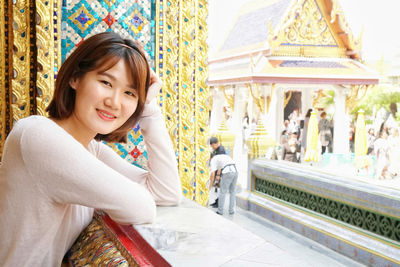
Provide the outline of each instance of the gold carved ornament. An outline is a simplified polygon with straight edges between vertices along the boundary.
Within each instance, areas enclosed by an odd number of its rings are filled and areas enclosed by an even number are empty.
[[[196,158],[195,151],[195,125],[194,102],[196,101],[194,97],[194,63],[195,47],[194,34],[195,28],[194,7],[195,1],[179,0],[179,24],[180,28],[179,41],[179,87],[178,85],[179,95],[179,165],[180,177],[183,179],[190,190],[186,192],[188,199],[194,199],[195,187],[195,175],[194,170]]]
[[[51,100],[54,90],[54,70],[55,60],[54,27],[58,27],[52,22],[54,21],[53,16],[55,3],[51,0],[36,0],[37,18],[36,29],[37,61],[38,66],[37,71],[37,95],[36,99],[37,105],[37,114],[46,115],[45,109]]]
[[[196,202],[202,205],[206,205],[208,201],[208,189],[207,184],[209,177],[209,171],[207,165],[207,160],[209,159],[208,138],[209,136],[208,121],[210,105],[209,100],[210,99],[208,86],[206,83],[208,76],[207,53],[208,49],[207,42],[207,32],[208,0],[197,0],[195,8],[196,23],[195,34],[196,41],[195,58],[195,133],[196,160],[195,167],[196,186],[195,197]]]
[[[350,93],[346,98],[346,109],[348,110],[352,110],[366,95],[369,89],[371,89],[375,86],[373,85],[352,85],[351,88]]]
[[[232,111],[234,108],[234,95],[229,95],[226,93],[226,89],[225,86],[220,86],[219,88],[223,91],[225,99],[226,100],[228,104]]]
[[[6,94],[7,96],[6,89],[7,91],[5,78],[6,76],[6,53],[9,51],[6,51],[6,42],[5,38],[6,36],[5,31],[6,33],[5,17],[9,15],[5,13],[5,4],[3,0],[0,0],[0,14],[2,14],[0,17],[0,34],[3,38],[0,38],[0,159],[1,157],[4,143],[6,136]]]
[[[312,105],[314,109],[318,106],[317,105],[322,98],[326,97],[326,94],[322,91],[324,90],[318,90],[313,96],[313,103]]]
[[[364,30],[363,28],[358,38],[355,37],[352,32],[348,23],[345,19],[344,13],[340,5],[338,0],[331,0],[332,2],[332,8],[330,14],[331,19],[330,22],[333,23],[337,20],[340,27],[345,35],[347,36],[349,44],[348,45],[351,49],[356,51],[359,52],[361,51],[362,43],[362,38]]]
[[[253,89],[252,84],[246,84],[249,90],[254,102],[258,108],[261,113],[265,113],[265,106],[268,114],[271,101],[271,96],[262,97],[258,84],[256,82],[255,87],[255,92],[253,92]],[[273,89],[274,85],[274,83],[272,86]],[[266,104],[265,102],[266,100]]]
[[[292,96],[292,92],[294,91],[289,91],[287,96],[286,97],[286,93],[284,97],[284,104],[283,102],[284,109],[286,107],[290,100]]]
[[[30,4],[29,0],[23,1],[16,1],[13,5],[13,43],[14,47],[12,56],[13,66],[13,77],[11,82],[12,94],[12,108],[13,120],[17,121],[22,118],[26,117],[30,115],[30,83],[29,79],[30,75],[30,30]]]
[[[177,128],[178,122],[178,52],[179,28],[177,24],[179,11],[177,4],[166,5],[163,1],[163,20],[164,29],[162,37],[163,55],[163,67],[162,71],[163,85],[162,91],[163,103],[163,110],[166,121],[166,126],[169,132],[175,151],[178,151],[177,143],[178,145],[178,130]]]
[[[291,56],[314,57],[346,57],[346,48],[338,46],[338,42],[332,34],[331,27],[323,13],[320,9],[317,3],[313,0],[297,0],[289,7],[289,11],[282,24],[277,26],[275,30],[269,22],[269,33],[268,42],[274,56]],[[279,32],[275,31],[279,28]]]
[[[182,104],[187,96],[183,90],[182,78],[185,77],[182,72],[182,59],[184,46],[182,40],[184,32],[182,20],[183,20],[182,12],[184,3],[178,1],[163,5],[164,20],[163,43],[164,44],[163,51],[163,75],[164,85],[163,96],[166,95],[164,105],[165,109],[166,125],[178,156],[179,173],[184,194],[188,199],[193,199],[194,188],[191,184],[193,177],[193,171],[190,166],[191,159],[183,152],[185,146],[182,142],[189,143],[183,139],[189,136],[182,133],[182,129],[188,125],[182,126],[185,115],[183,109],[184,107],[194,109],[186,104]],[[193,87],[185,88],[193,93]]]

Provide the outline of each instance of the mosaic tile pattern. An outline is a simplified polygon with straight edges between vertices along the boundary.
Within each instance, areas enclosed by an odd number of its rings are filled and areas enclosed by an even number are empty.
[[[141,42],[150,57],[151,64],[152,66],[154,61],[155,39],[154,31],[155,23],[155,0],[142,0],[133,2],[121,0],[69,0],[63,1],[62,14],[62,62],[85,38],[101,32],[110,31],[119,33],[124,38],[129,38],[137,40]],[[112,148],[123,158],[135,165],[143,168],[147,168],[147,153],[140,130],[140,126],[138,125],[128,133],[128,144],[110,143],[106,144]]]
[[[151,8],[154,0],[145,0],[137,1],[133,3],[129,1],[119,0],[84,0],[80,1],[76,0],[63,1],[62,16],[63,20],[62,27],[62,57],[63,61],[82,41],[85,38],[100,32],[113,31],[118,33],[125,38],[131,38],[140,41],[143,45],[145,49],[149,54],[152,60],[154,60],[154,49],[155,37],[152,33],[152,28],[156,24],[154,23],[155,11]]]
[[[132,130],[128,132],[128,140],[127,144],[117,143],[105,143],[110,147],[118,153],[119,155],[130,163],[142,168],[147,169],[147,164],[148,156],[146,148],[143,140],[143,136],[140,133],[140,127],[138,123]]]

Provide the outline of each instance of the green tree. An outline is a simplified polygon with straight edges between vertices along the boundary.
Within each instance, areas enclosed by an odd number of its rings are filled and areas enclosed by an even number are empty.
[[[350,112],[353,116],[357,114],[358,110],[363,109],[365,112],[365,114],[370,116],[373,115],[373,111],[383,108],[389,112],[393,111],[395,117],[398,122],[400,118],[399,113],[395,111],[393,107],[397,107],[397,105],[400,101],[400,92],[394,91],[392,87],[383,85],[377,85],[368,91],[365,96]]]

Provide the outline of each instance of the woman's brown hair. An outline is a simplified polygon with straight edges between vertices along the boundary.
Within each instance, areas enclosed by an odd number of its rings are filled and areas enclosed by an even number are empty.
[[[119,128],[108,134],[97,134],[95,139],[99,141],[116,142],[126,142],[129,129],[134,127],[143,111],[145,101],[150,82],[150,72],[149,65],[144,52],[142,48],[132,40],[121,38],[118,34],[110,32],[105,32],[93,36],[84,41],[66,60],[62,65],[58,73],[53,98],[46,110],[51,118],[62,120],[68,118],[73,112],[75,104],[75,91],[70,85],[70,81],[81,78],[87,73],[99,69],[104,71],[113,67],[119,60],[123,59],[127,64],[130,69],[135,88],[138,93],[138,104],[136,109],[132,116]]]

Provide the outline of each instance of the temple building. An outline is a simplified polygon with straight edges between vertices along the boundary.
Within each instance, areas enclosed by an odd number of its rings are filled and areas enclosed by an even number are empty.
[[[361,50],[361,37],[355,37],[346,21],[344,14],[337,0],[255,0],[246,3],[240,10],[225,40],[215,54],[209,57],[210,74],[208,82],[213,102],[210,123],[210,133],[215,132],[223,119],[224,103],[228,102],[232,110],[231,123],[232,127],[230,130],[236,134],[235,155],[241,155],[242,129],[242,120],[246,113],[250,120],[258,115],[261,117],[271,138],[278,142],[284,121],[295,110],[304,116],[308,108],[315,108],[319,98],[328,90],[333,90],[335,110],[333,119],[335,131],[333,153],[345,153],[349,152],[348,136],[349,130],[348,107],[374,85],[379,82],[379,75],[362,63]]]

